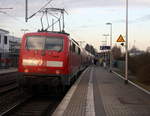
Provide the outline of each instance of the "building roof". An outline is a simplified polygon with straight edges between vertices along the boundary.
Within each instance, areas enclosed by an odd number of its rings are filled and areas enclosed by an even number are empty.
[[[2,29],[0,29],[0,32],[3,32],[7,34],[9,33],[9,31]]]

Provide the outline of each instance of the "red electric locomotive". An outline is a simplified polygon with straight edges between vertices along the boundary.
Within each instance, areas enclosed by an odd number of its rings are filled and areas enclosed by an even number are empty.
[[[22,73],[24,78],[27,85],[27,86],[40,85],[54,86],[55,87],[59,85],[67,86],[71,84],[71,82],[78,73],[80,71],[84,69],[88,61],[87,55],[85,52],[83,55],[83,51],[77,42],[72,39],[70,39],[69,34],[64,33],[48,32],[36,32],[34,33],[28,33],[24,35],[22,39],[20,52],[19,61],[19,72],[21,72]]]

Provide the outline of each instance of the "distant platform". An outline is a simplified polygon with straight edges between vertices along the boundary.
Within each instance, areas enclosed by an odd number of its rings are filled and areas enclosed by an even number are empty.
[[[96,66],[90,66],[84,71],[76,82],[71,88],[64,98],[55,111],[52,116],[150,116],[150,95],[142,91],[129,83],[129,84],[125,85],[123,80],[121,78],[117,78],[117,75],[108,72],[104,69],[100,67]]]
[[[4,74],[8,73],[17,72],[19,70],[16,68],[9,68],[5,69],[0,69],[0,74]]]

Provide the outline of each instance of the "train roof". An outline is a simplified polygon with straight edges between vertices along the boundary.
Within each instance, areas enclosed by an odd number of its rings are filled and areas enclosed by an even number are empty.
[[[71,40],[79,46],[79,43],[77,42],[73,39],[71,39]]]
[[[64,34],[69,36],[70,34],[63,31],[62,32],[58,31],[44,31],[38,30],[38,32],[42,32],[53,33],[60,34]]]
[[[43,34],[47,33],[52,34],[59,34],[64,36],[64,35],[68,36],[71,35],[65,32],[61,32],[57,31],[59,32],[55,31],[39,31],[37,32],[33,32],[25,33],[25,35],[30,35],[35,34],[39,35],[37,34]]]

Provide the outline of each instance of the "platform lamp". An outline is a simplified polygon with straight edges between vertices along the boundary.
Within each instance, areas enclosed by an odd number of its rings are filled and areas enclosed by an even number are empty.
[[[107,24],[106,22],[106,25],[110,25],[110,67],[109,68],[111,73],[112,71],[112,23],[108,22]]]
[[[102,42],[105,42],[105,46],[107,46],[107,37],[110,35],[108,34],[103,34],[104,38],[105,36],[105,41]],[[106,63],[107,57],[107,52],[106,54],[107,50],[104,51],[104,58]]]

